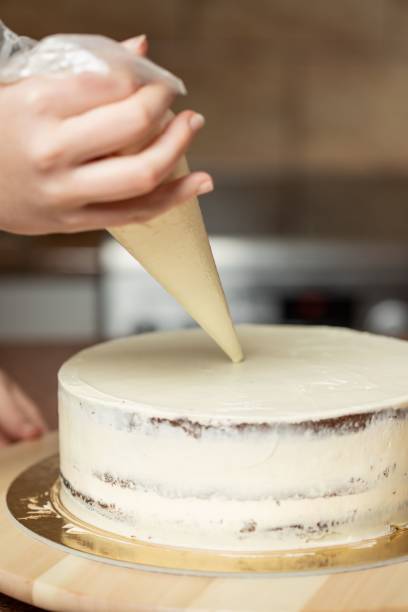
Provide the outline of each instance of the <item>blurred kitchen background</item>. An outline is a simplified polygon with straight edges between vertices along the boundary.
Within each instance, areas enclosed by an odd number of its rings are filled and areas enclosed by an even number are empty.
[[[37,38],[55,32],[101,33],[119,39],[146,32],[150,43],[150,56],[184,79],[190,94],[178,102],[178,108],[188,106],[203,113],[208,121],[189,156],[191,167],[212,171],[216,184],[215,193],[202,199],[202,206],[233,315],[237,321],[339,324],[408,338],[408,3],[403,0],[344,0],[340,2],[292,0],[115,0],[0,0],[0,17],[15,31]],[[0,365],[12,373],[55,420],[56,371],[61,362],[80,347],[104,338],[148,330],[186,326],[192,324],[182,310],[104,233],[36,238],[0,235]]]

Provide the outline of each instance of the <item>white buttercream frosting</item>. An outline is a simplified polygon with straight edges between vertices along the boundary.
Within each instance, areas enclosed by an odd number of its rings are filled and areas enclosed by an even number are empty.
[[[227,417],[234,420],[248,419],[254,422],[266,419],[295,421],[301,419],[324,418],[392,406],[408,405],[408,342],[338,328],[286,326],[241,326],[238,333],[248,359],[233,366],[219,353],[205,334],[198,330],[149,334],[109,342],[81,352],[64,366],[61,372],[64,386],[93,399],[125,406],[135,406],[141,411],[154,410],[157,414],[206,418]]]
[[[242,364],[228,364],[203,332],[194,330],[141,336],[107,343],[88,349],[68,361],[60,371],[60,415],[61,469],[64,480],[63,501],[72,512],[103,529],[159,543],[228,550],[253,550],[293,547],[358,540],[390,532],[393,525],[406,523],[408,503],[408,420],[408,343],[337,328],[244,326],[238,330],[247,358]]]

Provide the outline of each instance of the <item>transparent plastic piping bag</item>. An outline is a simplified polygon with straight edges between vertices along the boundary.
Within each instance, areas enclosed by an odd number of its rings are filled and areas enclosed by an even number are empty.
[[[19,37],[10,30],[0,21],[0,83],[11,83],[32,76],[39,75],[60,74],[66,72],[78,74],[84,72],[95,72],[101,74],[107,74],[113,71],[124,73],[141,85],[154,81],[165,82],[177,94],[185,94],[186,90],[182,81],[173,74],[144,57],[137,56],[117,42],[104,36],[61,34],[49,36],[37,42],[26,37]]]
[[[15,53],[27,50],[33,47],[35,43],[32,39],[25,37],[20,37],[6,27],[4,23],[0,20],[0,69],[6,64]]]

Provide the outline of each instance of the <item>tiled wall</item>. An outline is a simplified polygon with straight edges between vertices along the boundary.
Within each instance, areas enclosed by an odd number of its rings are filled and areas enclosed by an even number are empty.
[[[350,228],[350,218],[357,234],[370,223],[376,224],[379,234],[389,237],[408,235],[407,189],[405,184],[389,185],[389,176],[408,177],[408,2],[401,0],[118,0],[0,0],[0,16],[14,29],[36,37],[60,30],[104,33],[121,39],[143,31],[150,37],[152,57],[181,76],[189,88],[189,97],[181,102],[205,113],[207,124],[191,155],[192,165],[214,169],[222,174],[243,177],[305,176],[336,177],[335,192],[324,182],[299,181],[280,194],[278,215],[268,208],[274,227],[296,231],[328,235],[337,232],[333,217],[328,226],[323,221],[329,214],[327,199],[338,201],[337,227]],[[288,213],[283,204],[293,193],[297,199]]]

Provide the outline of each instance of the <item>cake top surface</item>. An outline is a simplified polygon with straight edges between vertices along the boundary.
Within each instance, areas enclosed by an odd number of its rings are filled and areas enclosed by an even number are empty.
[[[247,358],[243,363],[231,364],[202,330],[154,333],[106,342],[79,353],[64,364],[60,371],[60,382],[65,389],[96,403],[112,404],[158,414],[196,418],[224,418],[258,423],[265,420],[294,421],[334,417],[352,413],[408,406],[408,342],[339,328],[320,327],[243,325],[237,328]]]

